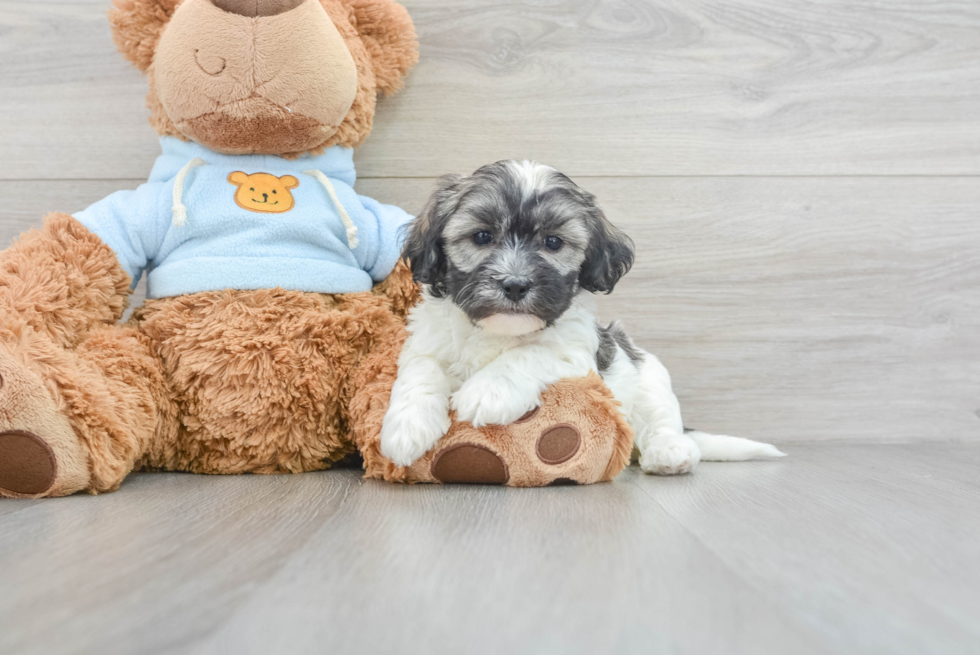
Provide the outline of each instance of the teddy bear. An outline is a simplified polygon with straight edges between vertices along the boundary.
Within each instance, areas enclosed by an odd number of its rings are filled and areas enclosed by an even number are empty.
[[[150,122],[160,136],[161,151],[147,182],[134,191],[120,191],[75,214],[54,213],[0,254],[0,496],[29,498],[115,491],[132,470],[171,470],[205,474],[292,473],[328,469],[360,452],[367,476],[398,482],[471,482],[534,486],[560,481],[591,482],[612,478],[628,461],[631,435],[599,378],[563,381],[546,392],[539,411],[514,425],[479,429],[457,422],[440,444],[412,467],[399,468],[381,456],[377,440],[405,334],[405,316],[418,297],[418,288],[400,257],[407,212],[356,193],[352,152],[371,132],[378,94],[394,94],[417,59],[418,44],[408,12],[392,0],[115,0],[109,18],[118,50],[148,77]],[[121,324],[131,291],[145,274],[148,300]]]

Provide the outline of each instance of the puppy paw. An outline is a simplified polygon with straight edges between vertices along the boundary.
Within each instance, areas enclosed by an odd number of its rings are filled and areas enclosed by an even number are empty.
[[[478,374],[467,381],[451,398],[451,406],[457,413],[457,418],[462,421],[470,422],[474,427],[479,428],[489,425],[509,425],[539,405],[539,391],[529,385],[514,384],[511,380],[484,376]]]
[[[689,473],[699,463],[701,455],[697,445],[691,438],[682,435],[661,437],[651,441],[646,447],[641,449],[641,453],[639,461],[642,470],[648,473],[658,475],[679,475]]]
[[[424,455],[449,429],[451,421],[444,404],[420,402],[413,405],[390,409],[385,417],[381,432],[381,451],[383,455],[399,466],[408,466]]]

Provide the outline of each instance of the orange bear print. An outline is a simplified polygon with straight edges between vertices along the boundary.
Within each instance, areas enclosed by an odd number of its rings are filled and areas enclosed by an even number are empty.
[[[235,193],[235,202],[241,207],[250,211],[262,213],[281,213],[290,211],[294,206],[295,202],[290,190],[300,185],[296,177],[289,175],[279,177],[266,173],[256,173],[249,175],[241,171],[235,171],[228,176],[228,181],[238,187]]]

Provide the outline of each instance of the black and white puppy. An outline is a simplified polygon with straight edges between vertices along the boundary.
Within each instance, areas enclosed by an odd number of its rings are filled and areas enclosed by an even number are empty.
[[[631,267],[634,256],[633,241],[610,223],[592,196],[554,168],[531,162],[504,161],[482,167],[470,176],[446,175],[419,217],[411,224],[405,251],[416,280],[423,284],[423,300],[409,315],[409,336],[400,355],[398,374],[382,429],[381,452],[399,465],[408,465],[428,451],[450,428],[450,409],[475,426],[511,423],[538,405],[542,390],[561,379],[580,377],[595,369],[604,379],[634,430],[642,469],[653,474],[688,473],[701,459],[736,460],[783,455],[773,446],[743,439],[685,430],[668,372],[656,357],[636,347],[618,323],[602,328],[595,319],[593,293],[609,293]]]

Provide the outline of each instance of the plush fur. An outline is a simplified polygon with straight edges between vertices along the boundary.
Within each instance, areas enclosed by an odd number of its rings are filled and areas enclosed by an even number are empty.
[[[358,85],[358,73],[349,47],[322,6],[310,0],[283,14],[255,19],[227,12],[208,0],[184,0],[159,40],[153,66],[156,93],[177,130],[186,137],[227,154],[298,152],[318,148],[335,133],[352,105]]]
[[[324,469],[355,450],[347,430],[350,375],[365,356],[398,339],[403,327],[385,297],[369,294],[326,295],[277,290],[253,292],[226,291],[150,301],[136,315],[141,332],[149,337],[178,408],[180,428],[166,448],[151,448],[143,462],[152,469],[185,470],[202,473],[286,473]]]
[[[147,104],[152,114],[150,122],[159,134],[187,139],[161,100],[160,83],[169,86],[176,97],[191,93],[192,86],[186,87],[160,73],[154,60],[162,34],[183,3],[194,3],[182,9],[202,14],[167,34],[169,40],[182,42],[193,53],[195,34],[223,33],[225,38],[206,41],[211,50],[204,61],[195,62],[211,73],[223,70],[221,60],[236,62],[240,66],[252,60],[270,64],[288,64],[277,80],[261,79],[263,88],[271,90],[273,102],[262,107],[261,129],[244,129],[230,121],[200,121],[194,127],[194,139],[217,150],[232,143],[231,151],[296,156],[306,151],[317,153],[335,145],[354,147],[360,144],[372,130],[378,93],[393,94],[402,87],[404,77],[419,59],[414,27],[406,9],[392,0],[319,0],[322,10],[309,0],[284,15],[265,18],[260,32],[266,37],[247,52],[240,52],[242,40],[233,37],[233,33],[258,29],[244,16],[224,15],[205,0],[115,0],[110,15],[114,41],[122,54],[149,77]],[[307,116],[300,120],[274,102],[277,97],[285,101],[301,98],[317,117],[334,113],[318,105],[334,100],[334,93],[314,94],[307,75],[299,74],[297,67],[308,67],[324,55],[319,51],[303,54],[318,39],[315,25],[311,25],[311,17],[325,13],[346,46],[356,71],[354,97],[334,123]],[[227,109],[235,118],[250,118],[256,110],[254,106],[232,106]],[[233,86],[212,97],[230,99],[242,97],[243,90]],[[296,41],[292,29],[312,30],[309,37]],[[282,129],[268,130],[269,121],[279,121]],[[281,138],[260,139],[261,134],[280,134]],[[196,68],[180,66],[176,70],[188,73]],[[317,79],[322,65],[309,71]],[[236,126],[232,135],[225,132],[229,124]],[[283,49],[282,44],[297,43],[293,49]],[[213,90],[217,75],[206,86]]]
[[[56,345],[63,348],[73,348],[96,326],[113,324],[121,318],[128,304],[130,279],[119,265],[112,250],[71,217],[64,214],[52,214],[46,218],[42,229],[27,232],[0,256],[0,332],[22,323],[47,337]]]
[[[7,303],[12,310],[0,324],[0,430],[28,430],[45,435],[65,479],[43,495],[63,495],[81,490],[96,493],[114,490],[134,468],[215,473],[282,473],[325,469],[356,449],[348,434],[352,373],[369,354],[383,352],[394,363],[391,347],[403,340],[403,316],[419,292],[403,264],[372,293],[332,295],[273,290],[253,292],[216,292],[148,301],[126,326],[113,324],[125,306],[130,287],[113,256],[109,258],[92,234],[68,215],[53,215],[40,235],[32,234],[0,254],[0,271],[28,271],[36,284],[20,303]],[[68,245],[91,254],[90,259],[73,259],[56,248]],[[14,284],[0,286],[4,292],[13,292],[22,281],[14,275]],[[60,260],[38,256],[53,251],[62,255]],[[101,311],[84,311],[94,305]]]

